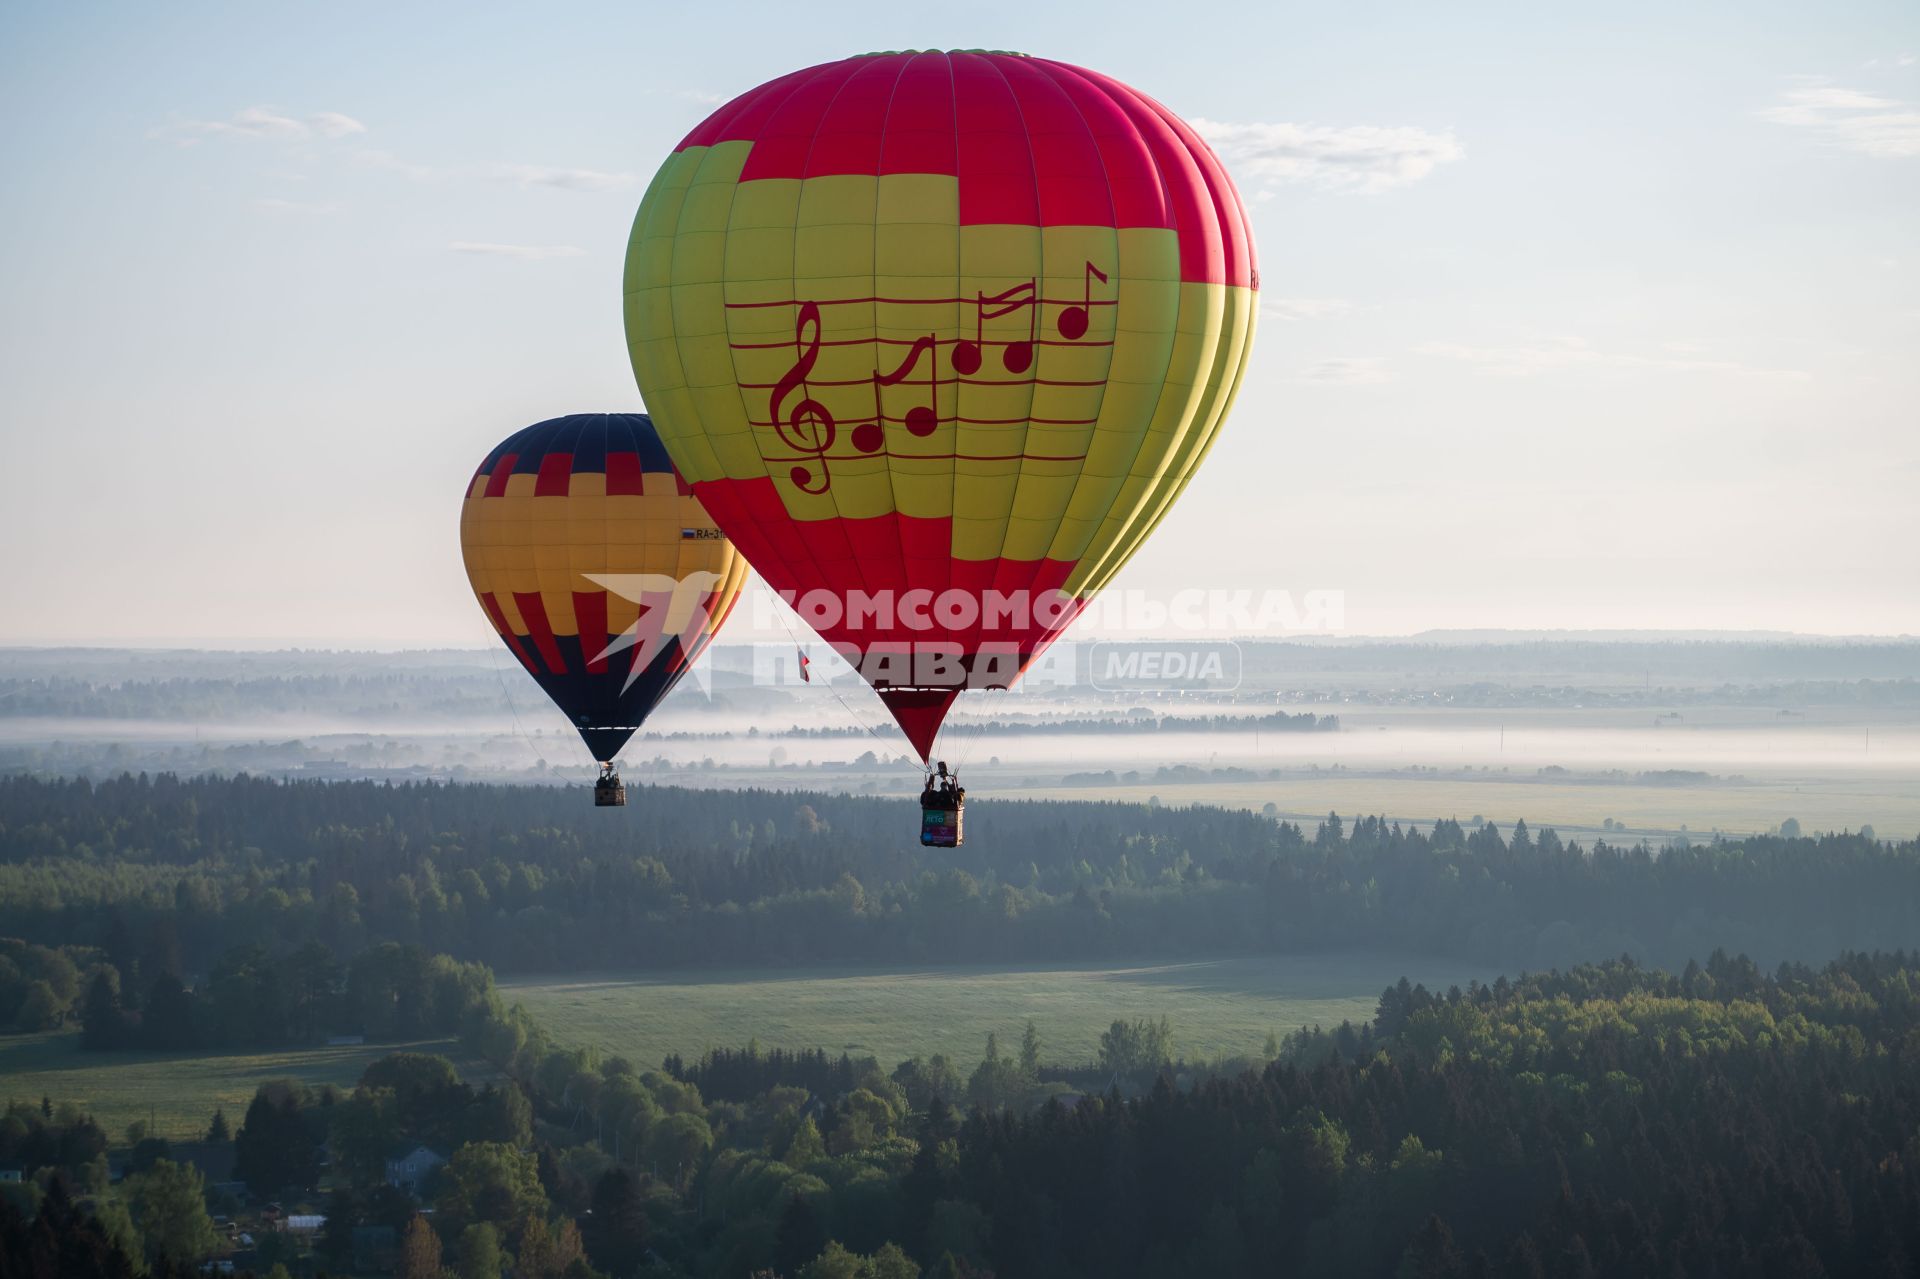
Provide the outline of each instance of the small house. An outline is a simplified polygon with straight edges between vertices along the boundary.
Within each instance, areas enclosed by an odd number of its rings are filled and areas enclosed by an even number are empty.
[[[445,1157],[425,1146],[418,1146],[408,1153],[388,1160],[386,1179],[389,1185],[417,1194],[422,1183],[436,1170],[447,1162]]]

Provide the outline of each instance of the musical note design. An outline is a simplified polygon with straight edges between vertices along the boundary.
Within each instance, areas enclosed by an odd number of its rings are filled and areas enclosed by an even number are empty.
[[[1086,259],[1080,300],[1044,298],[1037,276],[992,294],[979,290],[973,299],[857,297],[726,302],[728,308],[796,307],[792,364],[770,387],[767,421],[752,424],[773,427],[780,441],[794,456],[766,460],[792,463],[787,476],[801,492],[817,496],[831,490],[831,462],[887,453],[887,426],[896,420],[919,440],[933,436],[944,421],[990,427],[1019,425],[1081,427],[1092,425],[1092,419],[1028,417],[1009,419],[939,415],[939,347],[950,345],[954,381],[964,381],[980,371],[987,345],[1000,346],[1000,363],[1013,379],[974,381],[979,386],[1097,387],[1101,382],[1043,381],[1034,370],[1038,348],[1045,345],[1113,346],[1112,339],[1089,339],[1092,307],[1117,307],[1117,298],[1095,298],[1093,285],[1111,283],[1108,274]],[[936,329],[905,343],[877,336],[828,339],[824,336],[823,306],[870,306],[879,303],[894,306],[974,306],[973,337],[943,338]],[[813,380],[823,347],[871,346],[876,352],[888,345],[908,347],[890,372],[874,366],[865,378]],[[872,416],[843,423],[814,393],[870,385],[873,395]],[[917,389],[924,380],[926,402],[913,404],[901,419],[887,417],[883,389],[907,383]],[[985,323],[1022,312],[1028,316],[1027,334],[1014,340],[988,340]],[[966,454],[970,459],[1072,461],[1085,457],[1029,454],[1024,451],[1006,457]],[[1039,333],[1043,307],[1059,308],[1052,327],[1062,341],[1041,340]],[[784,350],[786,342],[729,341],[734,351]],[[959,452],[911,455],[930,459],[963,456]],[[845,426],[847,444],[837,456],[832,452]],[[768,389],[768,383],[742,382],[742,389]]]
[[[958,374],[969,377],[981,368],[985,322],[1025,309],[1028,313],[1029,329],[1026,339],[1004,343],[1001,360],[1008,372],[1020,374],[1032,366],[1037,338],[1040,308],[1048,302],[1039,296],[1037,279],[1031,279],[992,295],[978,293],[974,301],[976,334],[972,340],[962,339],[955,343],[951,360]],[[1083,270],[1083,296],[1079,303],[1065,305],[1055,320],[1056,331],[1067,341],[1079,341],[1089,330],[1093,281],[1109,284],[1109,276],[1087,259]]]
[[[1067,306],[1056,319],[1056,328],[1062,337],[1075,342],[1085,335],[1089,326],[1089,313],[1093,302],[1091,288],[1092,282],[1096,277],[1103,285],[1109,282],[1108,276],[1102,272],[1090,260],[1085,263],[1083,298],[1079,306]]]
[[[818,474],[808,465],[794,465],[789,478],[803,493],[823,494],[831,485],[826,456],[837,435],[837,421],[826,407],[810,396],[802,397],[783,420],[780,409],[787,396],[797,389],[802,390],[819,357],[822,323],[818,302],[806,301],[799,306],[794,339],[799,354],[795,364],[778,379],[769,400],[769,415],[782,442],[799,454],[817,460]]]
[[[1035,338],[1037,334],[1038,298],[1037,281],[1031,279],[994,295],[978,294],[974,303],[976,310],[976,333],[974,339],[956,341],[951,358],[954,369],[962,375],[972,375],[981,368],[985,321],[998,318],[1026,308],[1029,314],[1029,333],[1025,342],[1012,342],[1004,345],[1001,357],[1003,365],[1010,373],[1023,373],[1032,364]]]
[[[853,436],[854,446],[864,452],[875,452],[884,442],[883,424],[886,420],[881,402],[881,388],[898,384],[906,379],[923,356],[931,356],[937,343],[936,335],[928,334],[914,341],[902,361],[891,373],[883,374],[876,369],[873,374],[874,402],[874,422],[857,428]],[[927,403],[909,408],[904,422],[909,432],[920,439],[930,436],[938,425],[935,372],[935,360],[928,358],[926,379]],[[871,442],[863,444],[863,433],[870,429],[873,434],[866,438]]]

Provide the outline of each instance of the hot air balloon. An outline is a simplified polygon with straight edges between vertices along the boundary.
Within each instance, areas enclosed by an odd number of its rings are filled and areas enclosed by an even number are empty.
[[[724,620],[743,586],[747,565],[678,475],[647,416],[636,414],[579,414],[543,421],[513,434],[487,454],[469,483],[459,522],[462,552],[474,594],[501,639],[575,727],[601,769],[596,804],[624,805],[626,795],[613,764],[616,754],[697,659]]]
[[[1214,440],[1244,369],[1253,337],[1258,279],[1246,211],[1219,160],[1191,128],[1159,103],[1100,73],[1018,53],[884,52],[816,66],[773,80],[727,103],[686,136],[654,177],[634,221],[625,269],[625,322],[634,372],[668,451],[716,521],[770,585],[874,686],[925,762],[943,718],[961,688],[1005,688],[1068,625],[1165,516]]]

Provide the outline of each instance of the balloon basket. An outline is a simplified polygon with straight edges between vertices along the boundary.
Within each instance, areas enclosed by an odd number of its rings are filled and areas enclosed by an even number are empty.
[[[594,789],[594,802],[597,807],[619,807],[627,805],[626,790],[620,777],[608,766],[596,782]]]
[[[963,824],[965,789],[958,785],[957,777],[949,771],[945,762],[941,760],[936,771],[929,772],[920,800],[922,812],[921,817],[920,844],[928,847],[955,848],[964,843]]]
[[[947,804],[935,807],[923,807],[920,841],[923,846],[947,848],[959,847],[963,842],[963,823],[964,805],[962,801],[952,801]]]

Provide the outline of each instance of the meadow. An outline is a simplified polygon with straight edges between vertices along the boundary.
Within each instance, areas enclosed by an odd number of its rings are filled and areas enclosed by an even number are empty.
[[[562,1046],[590,1046],[652,1067],[670,1052],[693,1058],[709,1047],[762,1045],[875,1055],[888,1068],[909,1056],[942,1053],[968,1069],[979,1060],[989,1031],[1011,1052],[1029,1017],[1039,1026],[1048,1062],[1079,1065],[1095,1058],[1100,1033],[1116,1018],[1168,1017],[1179,1053],[1196,1058],[1258,1053],[1269,1033],[1372,1018],[1380,991],[1403,976],[1438,988],[1494,975],[1457,962],[1359,952],[1345,955],[1265,956],[1111,966],[738,970],[522,979],[501,983],[503,998],[523,1004]],[[259,1082],[280,1077],[350,1090],[368,1063],[395,1050],[451,1055],[467,1079],[492,1073],[478,1063],[463,1061],[453,1040],[320,1047],[255,1053],[85,1052],[75,1030],[0,1037],[0,1100],[74,1102],[94,1115],[116,1143],[134,1120],[175,1141],[197,1138],[219,1107],[236,1126]]]
[[[1095,967],[955,967],[912,969],[807,968],[636,976],[613,974],[505,982],[502,997],[521,1004],[563,1044],[592,1046],[651,1065],[672,1051],[691,1058],[709,1047],[740,1046],[755,1038],[764,1047],[809,1048],[876,1056],[887,1067],[915,1055],[944,1054],[969,1068],[980,1060],[988,1032],[998,1033],[1003,1052],[1013,1050],[1029,1017],[1038,1025],[1049,1063],[1082,1064],[1096,1057],[1099,1036],[1116,1018],[1168,1017],[1179,1052],[1195,1058],[1257,1053],[1270,1033],[1372,1018],[1381,990],[1404,976],[1437,988],[1495,975],[1457,962],[1360,952],[1346,955],[1263,956]]]
[[[215,1110],[222,1107],[236,1128],[260,1081],[288,1077],[313,1086],[332,1084],[349,1091],[370,1061],[395,1051],[433,1052],[458,1057],[457,1045],[451,1040],[306,1048],[254,1053],[82,1051],[78,1030],[60,1030],[0,1038],[0,1100],[38,1104],[44,1096],[57,1104],[71,1101],[91,1113],[117,1145],[130,1123],[147,1120],[151,1131],[172,1140],[193,1140],[204,1134]],[[461,1063],[462,1076],[471,1076],[469,1064]]]
[[[1098,787],[1039,786],[1018,791],[1018,798],[1110,800],[1262,810],[1270,802],[1286,819],[1311,825],[1333,811],[1347,816],[1376,814],[1425,828],[1437,818],[1484,816],[1506,830],[1519,818],[1537,830],[1551,825],[1565,837],[1590,841],[1598,834],[1617,844],[1643,838],[1659,841],[1684,833],[1699,843],[1717,832],[1733,836],[1766,833],[1793,817],[1808,831],[1854,830],[1871,823],[1881,838],[1907,838],[1920,828],[1920,784],[1909,777],[1824,777],[1776,781],[1665,786],[1628,783],[1566,783],[1494,774],[1369,776],[1327,773],[1252,782],[1147,783]],[[1625,831],[1619,836],[1602,830],[1609,819]]]

